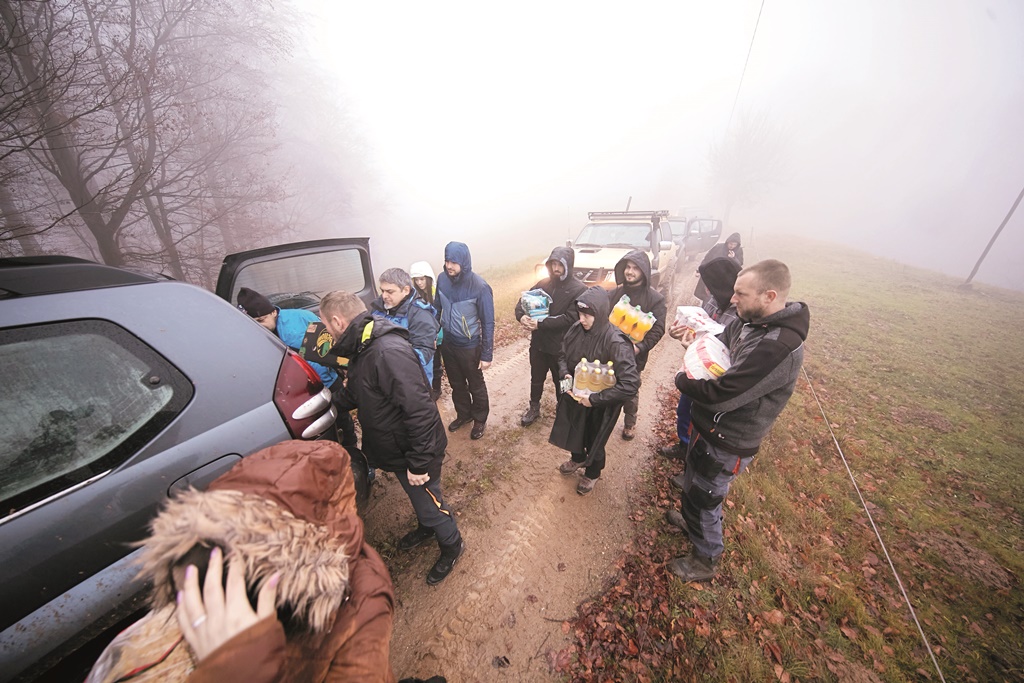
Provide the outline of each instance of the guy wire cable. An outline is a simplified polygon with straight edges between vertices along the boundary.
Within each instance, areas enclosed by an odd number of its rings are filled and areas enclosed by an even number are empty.
[[[837,450],[861,503],[892,572],[894,576],[923,642],[942,683],[946,683],[943,673],[920,623],[902,582],[868,507],[851,469],[819,399],[810,380],[805,367],[801,366],[801,370],[828,429]]]

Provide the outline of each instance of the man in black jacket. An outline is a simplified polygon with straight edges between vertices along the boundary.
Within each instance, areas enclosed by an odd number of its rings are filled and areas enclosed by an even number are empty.
[[[610,303],[613,308],[623,295],[629,296],[630,307],[639,306],[644,313],[653,313],[657,321],[639,343],[631,340],[636,358],[637,372],[641,374],[645,367],[650,351],[663,337],[666,327],[667,306],[664,297],[656,290],[650,286],[651,274],[650,260],[645,251],[633,250],[626,254],[615,266],[615,275],[617,286],[610,294]],[[638,391],[623,406],[624,415],[622,437],[626,440],[634,439],[639,401]]]
[[[551,253],[545,265],[550,276],[536,283],[531,289],[541,289],[551,297],[548,315],[541,319],[534,319],[526,312],[520,299],[515,306],[515,316],[526,329],[531,330],[531,341],[529,355],[531,370],[530,408],[521,417],[521,426],[529,426],[540,417],[540,403],[546,377],[549,373],[555,386],[556,399],[560,396],[559,383],[558,356],[565,333],[578,319],[575,303],[577,297],[586,290],[586,286],[572,275],[574,260],[574,250],[567,247],[556,247]]]
[[[426,576],[431,586],[445,579],[464,550],[465,546],[453,515],[444,503],[440,480],[447,439],[437,407],[431,399],[420,362],[409,341],[407,330],[387,320],[373,318],[359,298],[348,292],[330,292],[320,302],[321,319],[335,342],[330,352],[349,360],[347,379],[340,402],[349,409],[356,408],[362,429],[363,449],[370,466],[394,473],[412,502],[419,524],[398,542],[399,550],[409,550],[435,537],[442,553]]]
[[[787,302],[791,279],[788,267],[778,260],[766,260],[742,270],[736,280],[732,301],[738,315],[717,338],[730,350],[730,366],[720,378],[713,380],[692,379],[683,371],[676,375],[676,388],[692,399],[691,418],[695,433],[688,447],[683,481],[682,512],[670,511],[667,516],[669,522],[687,531],[691,542],[690,554],[669,561],[668,570],[686,581],[704,581],[714,576],[724,548],[722,530],[722,506],[732,482],[751,462],[765,436],[793,393],[803,358],[803,344],[809,329],[809,309],[803,302]],[[686,331],[681,340],[686,347],[694,340],[693,331]]]

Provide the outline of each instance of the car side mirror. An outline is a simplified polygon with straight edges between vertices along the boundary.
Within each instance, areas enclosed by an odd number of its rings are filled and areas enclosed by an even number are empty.
[[[663,240],[659,242],[659,251],[666,251],[671,249],[673,245],[672,241]]]

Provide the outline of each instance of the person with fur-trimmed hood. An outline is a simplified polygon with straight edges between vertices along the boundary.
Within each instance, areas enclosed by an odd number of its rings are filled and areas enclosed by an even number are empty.
[[[530,290],[543,290],[551,299],[547,316],[541,319],[532,318],[524,308],[521,299],[517,301],[514,314],[524,328],[532,331],[529,353],[531,376],[530,405],[521,418],[522,427],[529,426],[540,417],[540,403],[546,377],[549,373],[555,386],[556,400],[560,394],[559,387],[560,379],[558,361],[562,340],[568,328],[578,320],[575,299],[586,290],[586,286],[573,276],[574,250],[568,247],[555,247],[545,263],[549,276],[536,283]]]
[[[605,447],[618,419],[622,404],[635,394],[640,383],[633,346],[608,320],[611,308],[606,291],[599,287],[590,287],[575,300],[579,319],[565,334],[559,354],[559,374],[570,384],[576,367],[582,358],[603,363],[612,361],[615,374],[615,385],[576,400],[570,391],[560,395],[555,420],[549,439],[550,443],[571,453],[570,459],[559,466],[559,472],[568,477],[585,467],[576,488],[578,495],[586,495],[593,491],[604,467],[606,458]]]
[[[242,459],[203,491],[190,489],[172,498],[152,523],[150,536],[142,542],[140,579],[153,582],[153,610],[114,639],[93,667],[88,683],[161,681],[268,683],[272,681],[369,682],[392,683],[395,679],[388,661],[394,606],[392,582],[381,557],[364,542],[362,519],[356,514],[355,491],[348,455],[339,444],[322,441],[286,441]],[[239,607],[231,602],[237,589],[252,624],[231,634],[225,612]],[[217,579],[230,564],[225,587]]]
[[[634,343],[623,333],[619,332],[632,345],[636,358],[637,371],[641,374],[645,367],[650,351],[663,337],[666,327],[667,307],[664,296],[651,286],[651,266],[649,257],[645,251],[633,250],[623,256],[615,266],[615,276],[617,287],[609,294],[610,304],[613,308],[623,295],[629,296],[629,306],[639,306],[644,313],[653,313],[656,322],[640,342]],[[635,394],[626,401],[623,407],[624,414],[622,436],[624,440],[634,439],[639,402],[638,393],[639,385]]]

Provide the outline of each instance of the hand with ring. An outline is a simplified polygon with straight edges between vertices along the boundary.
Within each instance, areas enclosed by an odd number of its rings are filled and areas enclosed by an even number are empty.
[[[192,564],[186,568],[184,586],[178,593],[176,611],[180,630],[200,661],[236,635],[266,618],[276,616],[276,590],[280,575],[275,572],[259,591],[256,610],[254,611],[247,595],[243,566],[237,561],[232,562],[228,572],[226,587],[222,580],[223,572],[223,556],[220,548],[216,547],[212,550],[202,592],[200,593],[197,568]]]

